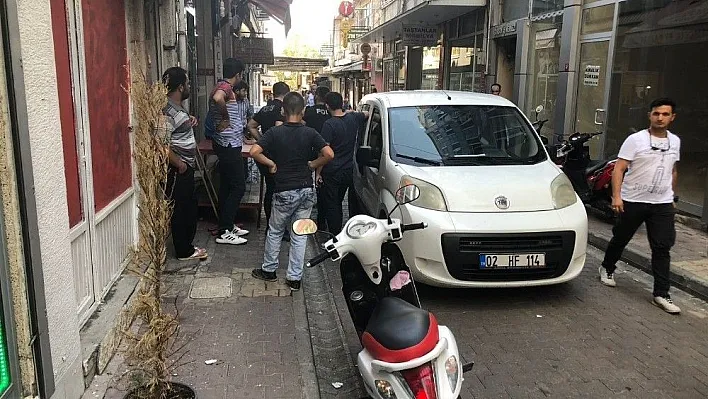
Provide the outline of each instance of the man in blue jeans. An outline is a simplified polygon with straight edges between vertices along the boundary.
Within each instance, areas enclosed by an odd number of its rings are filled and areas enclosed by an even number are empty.
[[[302,124],[305,105],[303,97],[294,91],[284,96],[282,105],[286,120],[284,124],[269,129],[251,149],[250,154],[260,164],[264,165],[273,176],[274,186],[273,203],[266,240],[263,267],[253,270],[252,275],[258,279],[268,281],[277,281],[276,271],[278,267],[278,260],[282,238],[286,229],[297,219],[309,218],[316,198],[312,171],[323,166],[334,158],[334,153],[317,131]],[[306,236],[293,236],[291,240],[286,283],[294,291],[299,290],[303,271],[306,241]],[[319,157],[311,162],[313,150],[319,152]]]

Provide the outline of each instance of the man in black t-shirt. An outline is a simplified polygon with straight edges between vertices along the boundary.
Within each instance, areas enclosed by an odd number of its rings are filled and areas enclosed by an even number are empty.
[[[315,105],[307,107],[303,119],[308,127],[311,127],[321,133],[324,124],[331,116],[325,103],[325,97],[330,91],[328,87],[321,86],[316,88]],[[319,230],[327,230],[326,223],[326,208],[321,176],[318,173],[316,177],[317,199],[317,222]],[[318,154],[313,154],[314,158]]]
[[[273,177],[274,191],[272,210],[266,241],[264,259],[262,267],[252,271],[253,277],[267,281],[277,281],[276,273],[282,237],[295,220],[309,218],[315,201],[313,170],[322,167],[334,158],[332,150],[316,130],[302,125],[302,118],[305,105],[303,97],[295,91],[286,95],[283,100],[283,109],[287,120],[283,125],[269,129],[251,149],[251,156],[260,164],[264,165]],[[307,236],[292,235],[286,282],[293,291],[299,290],[302,277]],[[318,159],[311,160],[313,148],[319,151]]]
[[[248,124],[248,129],[250,137],[257,140],[270,129],[283,123],[284,119],[282,111],[284,96],[290,92],[289,86],[283,82],[277,82],[273,87],[274,99],[270,101],[255,114]],[[271,213],[274,189],[275,185],[273,177],[263,165],[258,164],[260,172],[265,177],[266,191],[264,201],[264,208],[267,222],[269,221]]]
[[[330,92],[326,97],[326,104],[332,117],[324,123],[321,135],[332,148],[335,154],[335,159],[320,170],[323,181],[323,194],[326,206],[326,216],[329,232],[336,235],[341,231],[343,219],[342,203],[348,191],[349,216],[359,214],[358,202],[353,185],[354,152],[357,140],[357,135],[361,127],[368,119],[368,112],[343,112],[343,97],[338,92]]]

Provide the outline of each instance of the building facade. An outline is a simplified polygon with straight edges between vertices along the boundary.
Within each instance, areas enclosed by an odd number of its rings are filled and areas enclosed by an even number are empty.
[[[574,0],[537,1],[533,0],[504,0],[491,3],[490,49],[496,62],[494,79],[511,90],[503,90],[528,116],[537,105],[543,105],[549,122],[542,133],[552,140],[558,135],[566,136],[574,132],[604,132],[590,142],[592,159],[615,156],[625,138],[632,132],[646,128],[649,102],[658,97],[671,97],[678,102],[678,115],[671,130],[682,138],[682,152],[679,166],[679,209],[708,220],[708,156],[708,141],[702,139],[708,105],[701,95],[703,82],[701,71],[707,67],[702,58],[703,50],[708,44],[708,37],[703,33],[708,25],[708,1]]]

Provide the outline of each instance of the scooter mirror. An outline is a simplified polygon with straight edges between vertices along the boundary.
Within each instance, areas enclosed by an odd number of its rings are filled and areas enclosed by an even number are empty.
[[[420,197],[420,189],[416,185],[412,184],[408,184],[398,189],[396,193],[396,201],[398,205],[402,205],[410,203],[416,200]]]
[[[316,222],[311,219],[299,219],[294,222],[292,228],[293,233],[300,236],[307,235],[312,235],[316,233],[318,229]]]
[[[538,105],[535,109],[535,113],[538,114],[539,114],[544,111],[544,106],[542,105]]]

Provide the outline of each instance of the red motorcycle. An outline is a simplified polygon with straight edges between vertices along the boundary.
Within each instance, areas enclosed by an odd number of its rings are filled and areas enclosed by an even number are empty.
[[[608,218],[613,218],[615,214],[612,209],[612,176],[616,162],[616,158],[604,160],[591,160],[587,143],[593,137],[602,134],[602,132],[592,133],[580,133],[576,132],[558,145],[556,153],[551,155],[555,163],[559,165],[570,180],[579,196],[584,203],[600,211]]]

